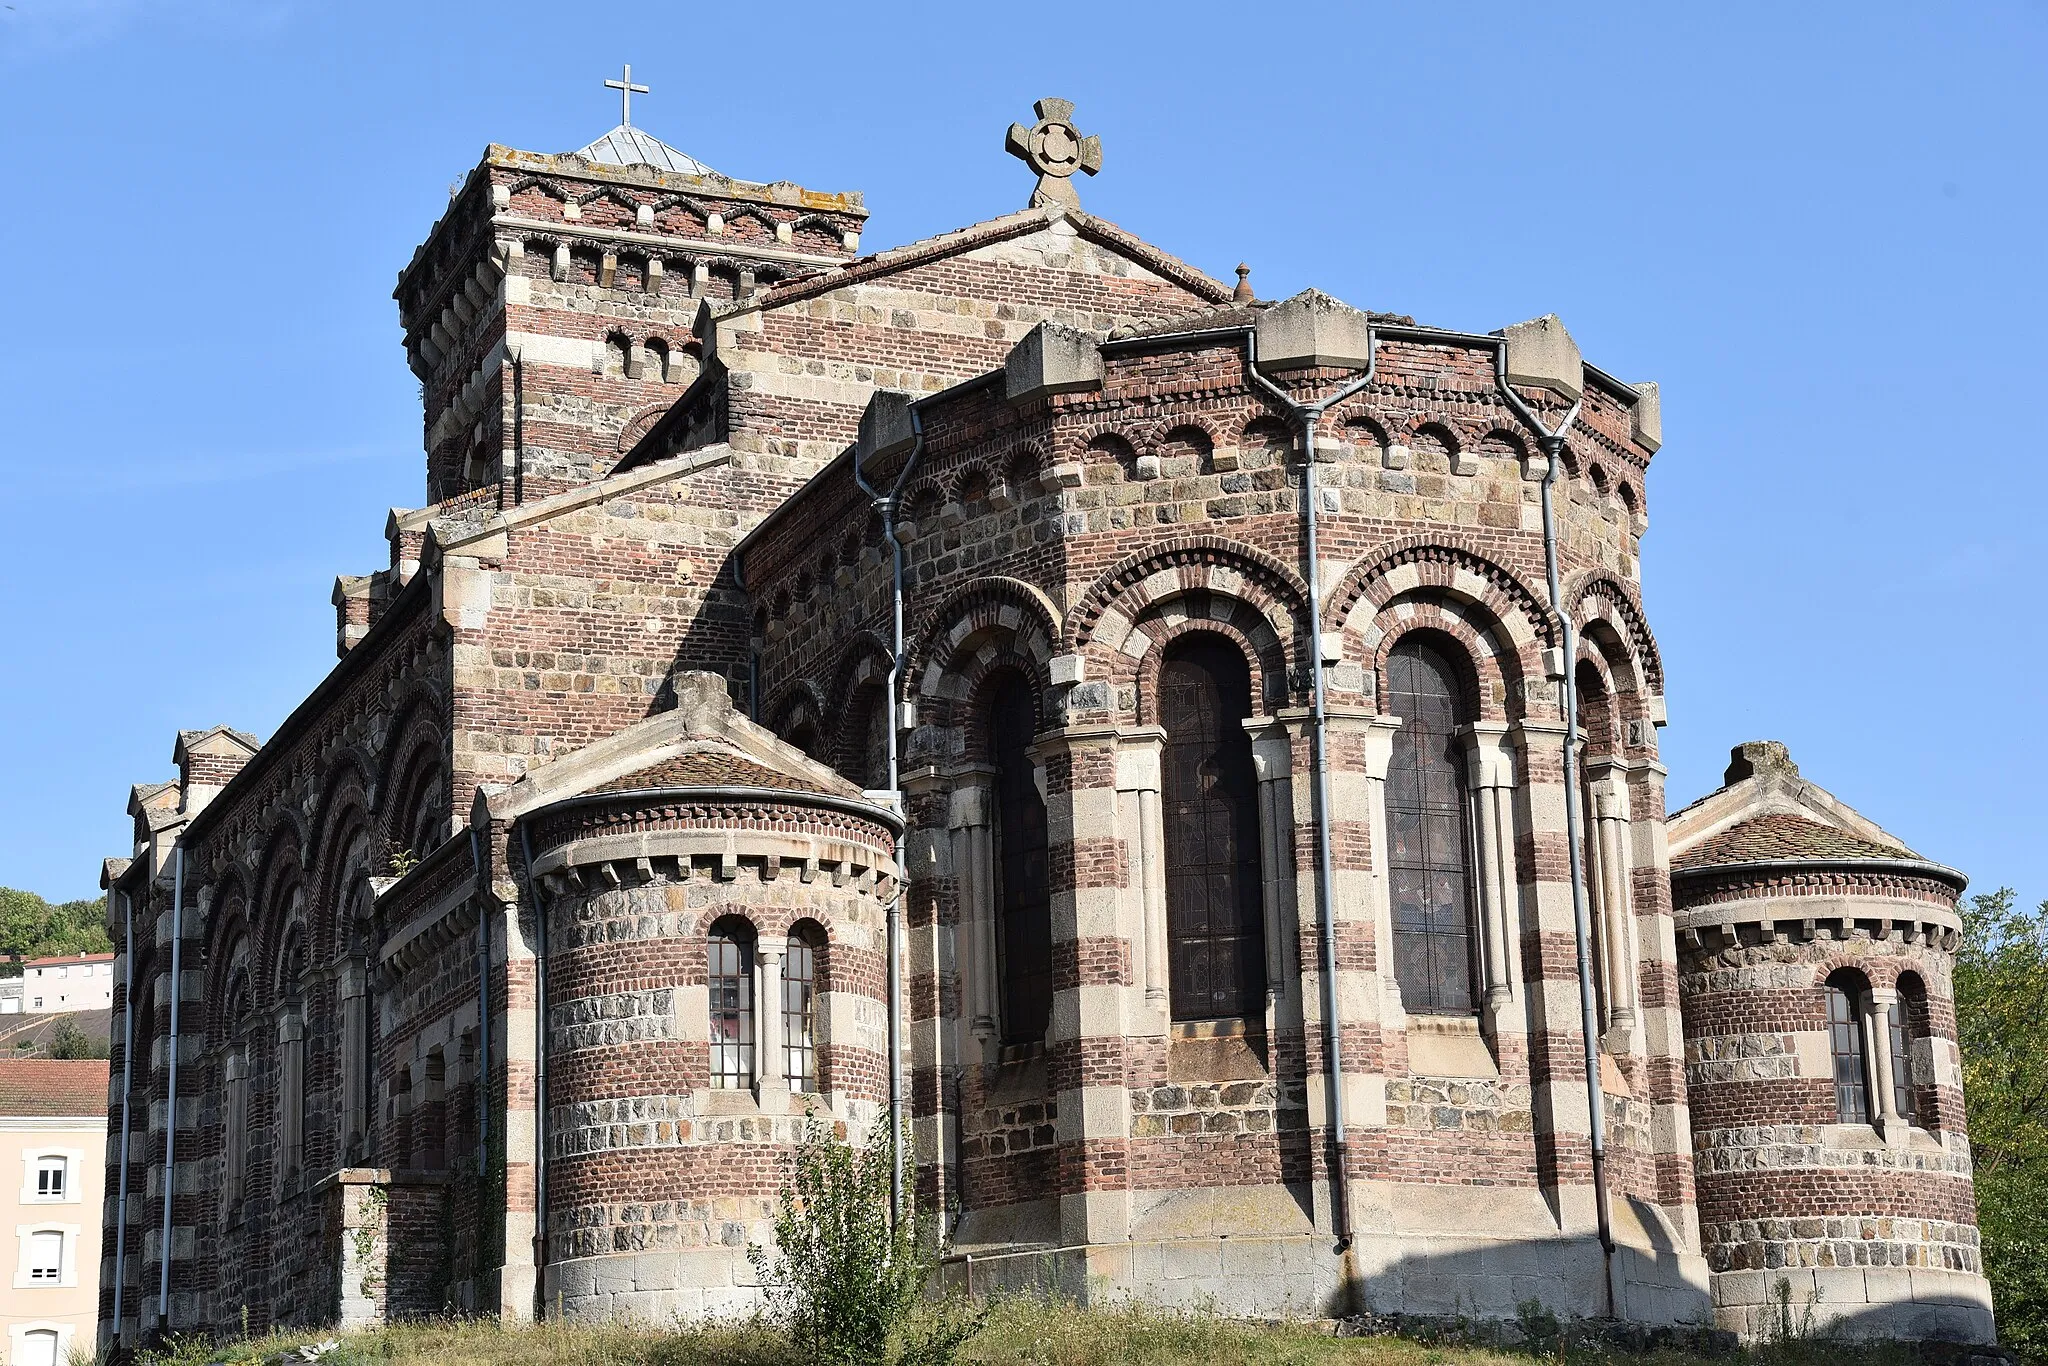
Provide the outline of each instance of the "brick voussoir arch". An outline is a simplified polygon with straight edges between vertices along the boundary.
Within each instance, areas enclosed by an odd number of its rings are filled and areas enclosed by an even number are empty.
[[[1077,653],[1092,643],[1105,614],[1159,573],[1175,570],[1178,583],[1174,597],[1190,589],[1205,589],[1249,602],[1272,621],[1274,607],[1284,611],[1292,622],[1291,634],[1297,636],[1309,629],[1306,586],[1293,570],[1264,552],[1243,543],[1207,536],[1173,538],[1130,555],[1097,578],[1065,622],[1064,652]],[[1127,615],[1134,622],[1155,600],[1154,595],[1139,593],[1141,599]],[[1218,586],[1213,575],[1218,569],[1237,574],[1242,584]]]
[[[986,576],[962,585],[925,616],[913,638],[906,661],[906,676],[924,696],[943,695],[946,675],[953,670],[960,649],[985,631],[1008,632],[1019,643],[1018,653],[1035,661],[1036,683],[1042,688],[1050,685],[1048,665],[1056,643],[1063,638],[1057,605],[1041,590],[1026,581],[1005,576]],[[1017,613],[1017,620],[1005,620],[1005,611]]]
[[[1385,714],[1393,706],[1385,661],[1397,643],[1415,630],[1433,631],[1454,639],[1463,657],[1453,662],[1461,676],[1459,685],[1473,693],[1467,700],[1475,705],[1480,719],[1491,722],[1509,719],[1510,676],[1500,663],[1504,657],[1515,662],[1518,674],[1522,670],[1511,643],[1491,640],[1488,626],[1454,613],[1438,602],[1398,603],[1374,619],[1382,631],[1368,661],[1378,682],[1376,708]]]
[[[1133,632],[1147,638],[1143,655],[1133,659],[1128,650],[1118,650],[1109,681],[1116,686],[1134,685],[1136,724],[1158,725],[1159,674],[1168,648],[1183,637],[1196,634],[1216,635],[1232,643],[1242,654],[1258,685],[1256,700],[1263,710],[1287,704],[1286,649],[1262,614],[1242,600],[1232,600],[1233,611],[1223,616],[1190,617],[1169,624],[1155,615],[1140,622]]]
[[[1438,588],[1467,595],[1490,610],[1513,640],[1513,621],[1524,621],[1532,639],[1545,647],[1557,644],[1556,622],[1542,601],[1520,578],[1473,547],[1451,538],[1428,536],[1397,541],[1370,560],[1362,560],[1345,574],[1329,597],[1324,630],[1342,630],[1361,602],[1370,600],[1376,612],[1401,594],[1420,587]],[[1415,568],[1414,583],[1392,584],[1395,571],[1411,566]],[[1457,579],[1462,571],[1483,580],[1484,590],[1475,592]]]
[[[1642,688],[1655,695],[1664,694],[1664,675],[1661,654],[1635,591],[1602,570],[1589,570],[1573,577],[1565,588],[1564,599],[1571,607],[1575,628],[1581,628],[1594,619],[1608,620],[1627,644]]]

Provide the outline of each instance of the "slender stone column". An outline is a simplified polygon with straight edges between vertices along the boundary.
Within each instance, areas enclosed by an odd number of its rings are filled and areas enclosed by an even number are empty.
[[[1292,735],[1284,724],[1267,717],[1252,717],[1243,723],[1253,738],[1254,764],[1258,782],[1262,872],[1269,1007],[1285,999],[1294,976],[1288,969],[1296,918],[1293,829],[1294,811]]]
[[[339,980],[341,1007],[342,1110],[338,1136],[343,1167],[367,1161],[369,1059],[364,1055],[367,1038],[367,967],[361,959],[350,959],[342,965]]]
[[[1589,891],[1600,928],[1600,972],[1607,1008],[1610,1051],[1631,1052],[1638,1026],[1640,945],[1631,896],[1632,870],[1629,834],[1631,807],[1625,772],[1612,765],[1589,767],[1586,841]]]
[[[1380,989],[1382,1027],[1396,1030],[1405,1026],[1405,1015],[1394,965],[1390,886],[1386,855],[1391,846],[1385,796],[1393,739],[1401,724],[1399,716],[1376,716],[1365,723],[1362,735],[1369,825],[1373,847],[1368,892],[1374,927],[1374,953]]]
[[[1874,1093],[1871,1110],[1878,1117],[1877,1126],[1888,1140],[1903,1139],[1908,1127],[1896,1107],[1894,1080],[1900,1060],[1893,1058],[1889,1015],[1890,1009],[1899,999],[1895,988],[1872,988],[1865,999],[1865,1032],[1870,1044],[1868,1050]]]
[[[1514,831],[1512,794],[1515,784],[1515,766],[1505,724],[1480,722],[1467,728],[1468,782],[1472,797],[1473,839],[1482,932],[1486,1008],[1490,1026],[1496,1033],[1517,996],[1520,926],[1518,889],[1513,860]]]
[[[783,940],[764,937],[756,944],[756,1041],[755,1096],[765,1111],[778,1112],[787,1107],[788,1091],[783,1043],[783,968],[786,946]]]
[[[961,1011],[987,1062],[993,1060],[998,996],[995,972],[995,877],[992,820],[991,770],[979,765],[960,774],[949,798],[948,821],[952,846],[952,863],[959,904],[959,933],[964,942],[964,963],[960,965]]]
[[[297,1173],[303,1162],[304,1062],[304,1019],[296,1008],[287,1008],[278,1020],[278,1038],[280,1049],[280,1098],[279,1131],[281,1138],[279,1161],[280,1174],[288,1176]]]
[[[1165,1011],[1169,1008],[1169,982],[1164,845],[1160,789],[1164,731],[1161,727],[1141,727],[1120,732],[1117,774],[1120,807],[1125,814],[1135,808],[1135,828],[1129,837],[1137,906],[1135,920],[1140,933],[1136,966],[1147,1007]]]

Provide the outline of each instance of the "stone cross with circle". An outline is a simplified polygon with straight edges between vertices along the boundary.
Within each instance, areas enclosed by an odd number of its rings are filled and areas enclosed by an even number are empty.
[[[1070,180],[1077,171],[1095,175],[1103,163],[1099,136],[1082,136],[1072,124],[1073,102],[1051,98],[1038,100],[1033,107],[1039,121],[1033,127],[1014,122],[1008,130],[1005,149],[1031,166],[1040,176],[1030,202],[1033,208],[1056,204],[1078,209],[1080,200]]]

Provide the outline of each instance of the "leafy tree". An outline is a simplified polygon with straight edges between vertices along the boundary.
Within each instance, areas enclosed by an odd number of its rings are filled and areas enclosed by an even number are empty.
[[[887,1124],[878,1124],[868,1144],[856,1149],[824,1121],[809,1117],[795,1156],[792,1178],[783,1188],[775,1222],[776,1252],[750,1247],[749,1256],[768,1293],[771,1313],[807,1359],[843,1366],[944,1366],[980,1327],[984,1317],[957,1301],[928,1299],[926,1292],[938,1268],[942,1249],[929,1213],[891,1222],[890,1215],[891,1172],[897,1140]]]
[[[2016,907],[2012,889],[1974,896],[1964,909],[1964,938],[1955,963],[1954,985],[1984,1264],[1992,1286],[2002,1339],[2032,1359],[2048,1356],[2048,1013],[2041,1010],[2041,992],[2048,983],[2048,901],[2028,912]]]
[[[24,958],[109,952],[112,947],[104,929],[105,898],[51,904],[35,893],[0,886],[0,955]],[[19,974],[16,967],[10,975]]]
[[[72,1018],[61,1016],[52,1028],[46,1045],[49,1058],[61,1060],[104,1060],[110,1056],[110,1040],[91,1037]]]

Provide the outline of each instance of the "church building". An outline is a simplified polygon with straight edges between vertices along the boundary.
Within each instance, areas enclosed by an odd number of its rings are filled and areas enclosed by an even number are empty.
[[[338,664],[266,740],[223,725],[176,735],[173,779],[132,789],[133,849],[105,865],[115,986],[101,1342],[460,1313],[508,1320],[745,1314],[761,1302],[747,1247],[764,1243],[792,1144],[817,1120],[860,1140],[897,1117],[910,1131],[900,1195],[940,1218],[949,1285],[1298,1315],[1368,1311],[1508,1317],[1533,1298],[1560,1314],[1765,1331],[1782,1302],[1851,1334],[1989,1342],[1950,983],[1964,883],[1802,776],[1781,745],[1738,745],[1724,787],[1669,816],[1658,744],[1667,682],[1639,580],[1660,394],[1589,363],[1555,316],[1474,335],[1355,307],[1313,290],[1276,302],[1212,277],[1083,208],[1075,181],[1104,162],[1066,101],[1044,99],[1007,145],[1038,177],[1027,207],[934,238],[868,252],[862,195],[723,176],[629,122],[573,154],[489,147],[398,277],[395,299],[424,402],[425,504],[389,512],[385,566],[335,581]]]

